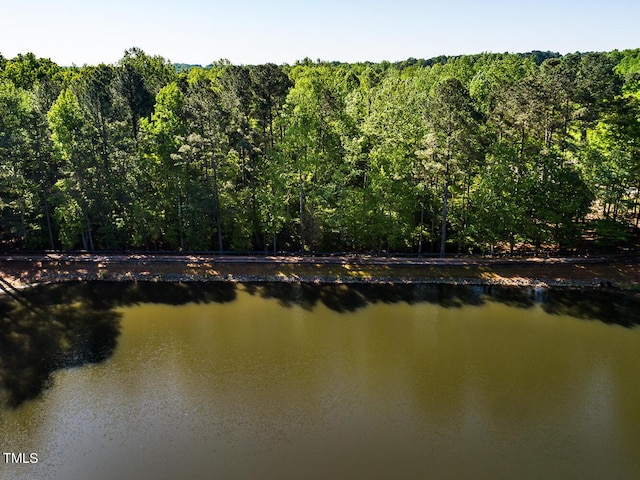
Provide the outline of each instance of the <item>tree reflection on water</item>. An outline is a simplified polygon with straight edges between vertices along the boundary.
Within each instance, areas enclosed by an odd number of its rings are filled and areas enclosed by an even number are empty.
[[[23,293],[21,304],[7,297],[0,299],[0,406],[15,408],[40,395],[51,381],[52,373],[59,369],[103,362],[111,357],[116,349],[120,328],[120,315],[118,307],[147,303],[180,305],[188,303],[224,303],[236,300],[236,285],[229,283],[144,283],[86,282],[36,287]],[[340,313],[356,311],[374,303],[434,303],[449,309],[470,305],[479,306],[492,301],[520,308],[530,308],[540,303],[546,312],[602,321],[632,327],[640,324],[640,298],[614,290],[547,289],[481,286],[415,285],[330,285],[274,283],[245,284],[249,294],[276,299],[285,307],[298,306],[311,310],[320,304]]]
[[[546,288],[481,285],[444,285],[440,284],[390,285],[372,284],[332,285],[267,283],[247,285],[248,292],[267,298],[277,299],[281,305],[288,307],[296,305],[309,310],[321,304],[332,310],[339,312],[351,312],[365,307],[370,304],[383,303],[393,304],[401,302],[412,304],[427,302],[439,305],[446,308],[457,308],[465,306],[480,306],[490,301],[502,303],[517,308],[531,308],[539,303],[547,313],[570,316],[630,327],[640,325],[640,297],[620,290],[608,289]]]
[[[20,303],[7,297],[0,300],[0,410],[4,405],[15,409],[28,400],[38,397],[51,381],[52,373],[59,369],[99,363],[109,359],[115,350],[120,329],[120,314],[115,308],[142,303],[161,303],[179,305],[191,302],[227,302],[235,299],[235,286],[227,284],[137,283],[86,282],[82,283],[42,286],[23,292]]]

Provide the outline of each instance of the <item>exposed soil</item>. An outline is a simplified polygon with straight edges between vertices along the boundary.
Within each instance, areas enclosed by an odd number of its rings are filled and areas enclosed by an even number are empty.
[[[124,254],[112,255],[90,254],[50,254],[0,256],[0,278],[17,288],[34,284],[80,280],[139,281],[233,281],[238,282],[273,281],[331,283],[433,283],[561,286],[611,286],[638,291],[640,286],[640,258],[633,257],[583,258],[512,258],[506,259],[474,258],[410,258],[355,256],[248,256],[169,254]]]

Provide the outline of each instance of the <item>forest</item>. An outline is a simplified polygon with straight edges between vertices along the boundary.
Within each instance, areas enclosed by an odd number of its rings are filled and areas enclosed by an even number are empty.
[[[640,242],[640,49],[560,55],[549,52],[468,55],[391,63],[345,63],[302,60],[293,65],[234,65],[224,59],[205,67],[176,64],[133,47],[115,64],[63,67],[27,52],[10,59],[0,56],[0,251],[41,250],[253,251],[268,252],[349,252],[434,254],[631,248]]]

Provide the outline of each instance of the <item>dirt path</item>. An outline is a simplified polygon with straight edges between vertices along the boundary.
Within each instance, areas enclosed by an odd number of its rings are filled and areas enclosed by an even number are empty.
[[[611,285],[634,289],[640,285],[640,259],[615,257],[605,258],[513,258],[501,259],[479,258],[439,258],[347,256],[249,256],[193,254],[63,254],[44,253],[27,255],[0,255],[0,277],[17,287],[43,283],[79,280],[144,281],[296,281],[326,283],[441,283],[590,286]]]

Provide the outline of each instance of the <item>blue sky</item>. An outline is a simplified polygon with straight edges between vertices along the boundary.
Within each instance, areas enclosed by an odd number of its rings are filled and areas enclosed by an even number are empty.
[[[522,52],[534,50],[549,50],[564,53],[579,51],[604,51],[640,47],[640,0],[581,1],[541,0],[526,3],[502,0],[471,1],[467,0],[420,1],[412,0],[372,1],[348,0],[301,1],[285,0],[228,0],[222,1],[174,0],[0,0],[0,53],[8,58],[30,51],[41,57],[47,57],[62,65],[76,65],[118,62],[126,48],[139,47],[149,54],[160,55],[175,62],[206,64],[224,58],[236,64],[291,63],[306,58],[351,62],[360,61],[402,60],[411,57],[421,58],[487,52]]]

